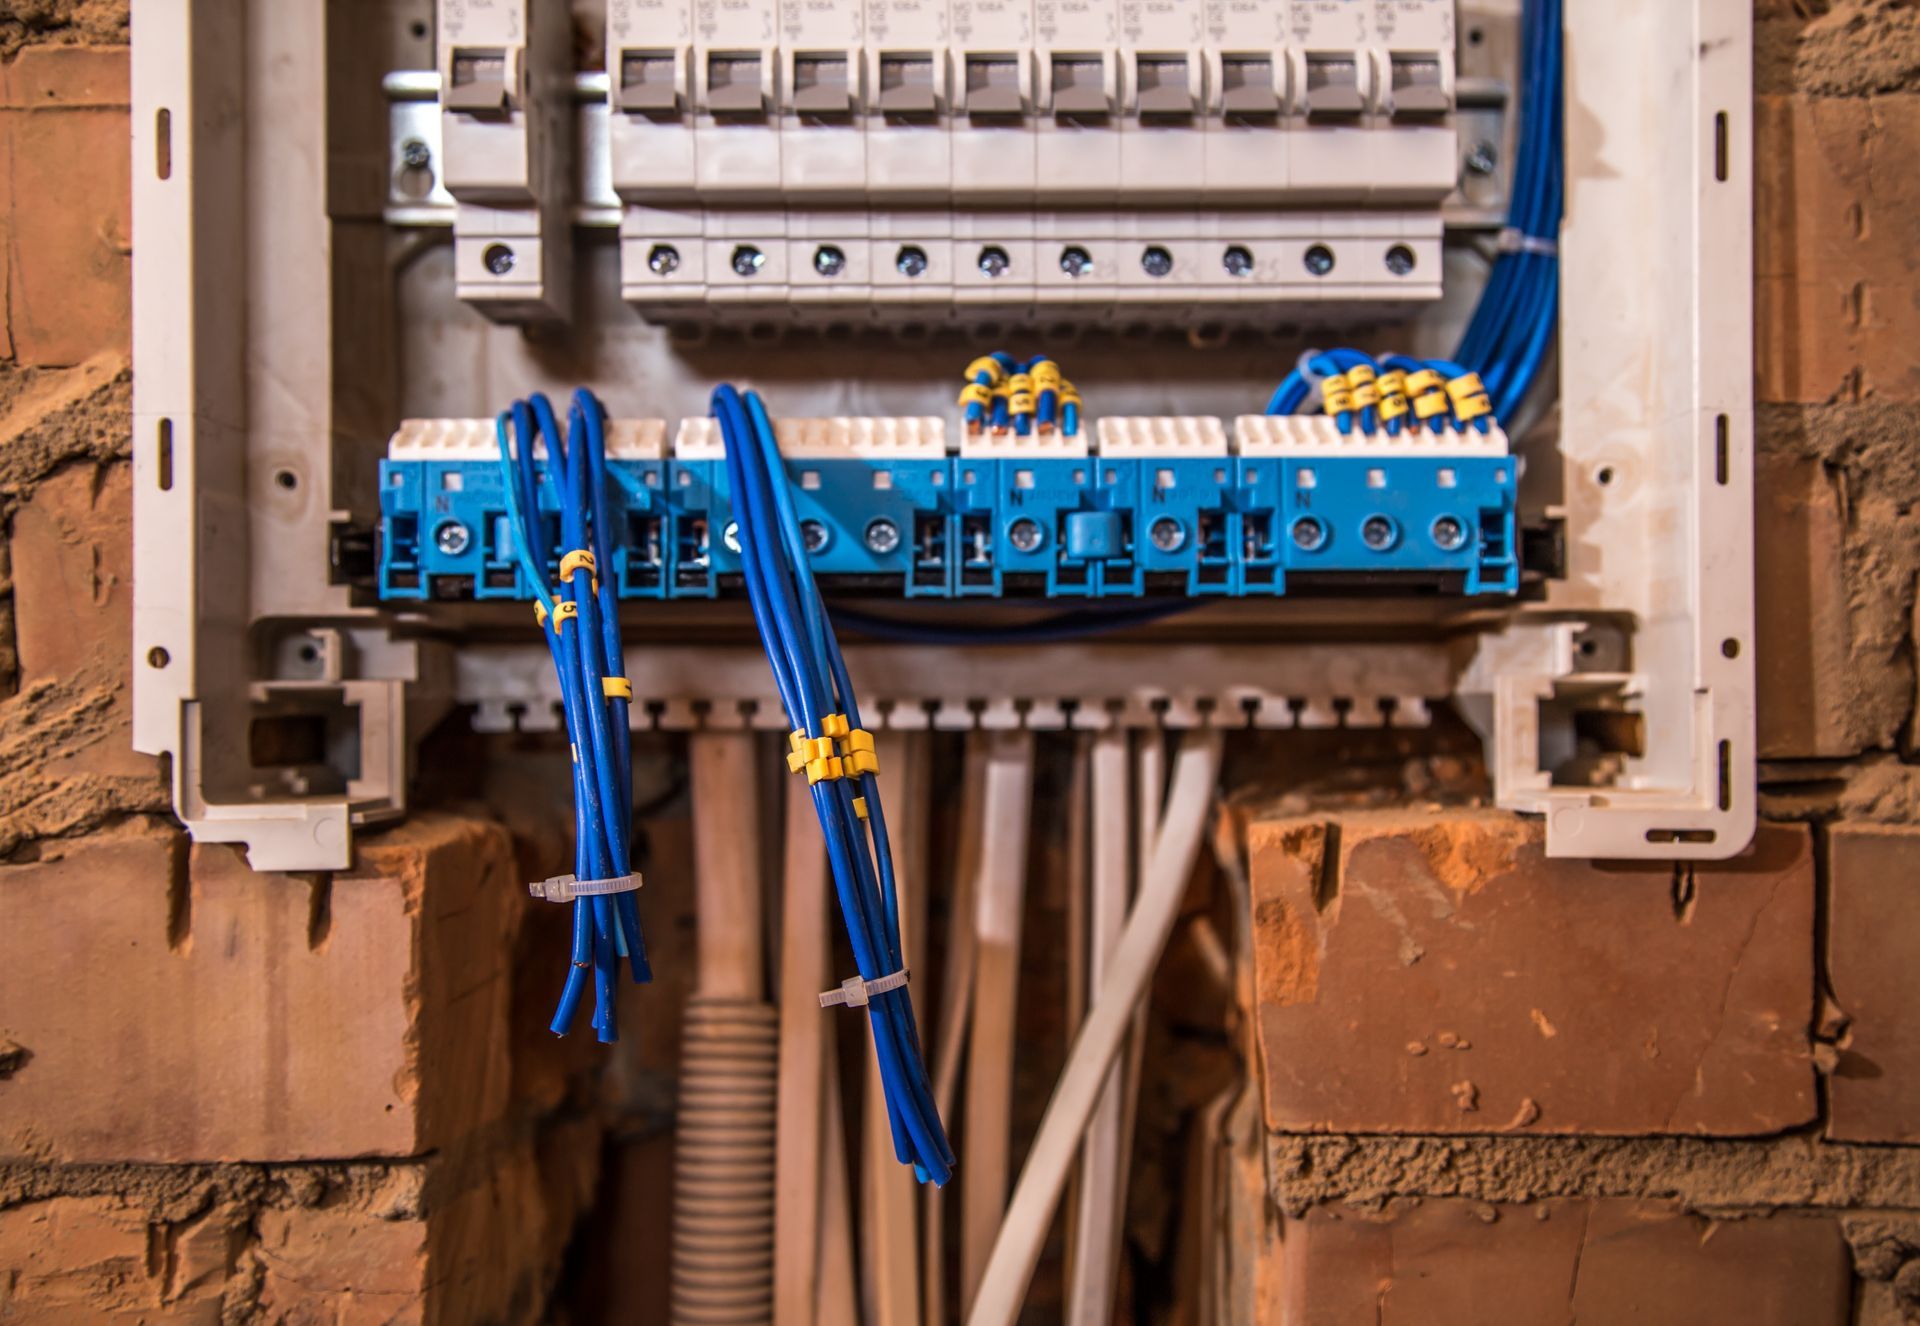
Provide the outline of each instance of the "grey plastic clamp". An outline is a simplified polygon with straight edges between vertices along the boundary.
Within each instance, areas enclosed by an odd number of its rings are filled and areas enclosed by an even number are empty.
[[[611,895],[636,891],[642,886],[642,877],[639,871],[622,876],[606,879],[581,881],[571,873],[528,884],[529,890],[533,898],[559,903],[569,902],[578,897]]]
[[[856,976],[848,978],[836,989],[819,994],[820,1007],[825,1008],[843,1005],[850,1008],[866,1007],[873,996],[904,987],[908,984],[908,972],[905,968],[869,981]]]

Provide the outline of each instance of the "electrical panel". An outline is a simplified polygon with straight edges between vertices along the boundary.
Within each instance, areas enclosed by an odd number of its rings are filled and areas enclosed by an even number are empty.
[[[787,729],[742,597],[741,516],[709,393],[748,380],[776,417],[765,429],[829,607],[945,631],[954,645],[851,638],[846,661],[877,728],[1421,725],[1446,706],[1482,736],[1497,804],[1543,817],[1550,854],[1681,859],[1738,852],[1753,826],[1751,526],[1751,7],[1740,0],[1629,0],[1563,7],[1565,83],[1529,81],[1520,5],[1504,0],[375,0],[350,8],[261,0],[152,0],[134,29],[135,727],[139,749],[170,755],[177,812],[199,840],[242,841],[259,869],[344,869],[356,829],[404,813],[420,735],[459,714],[483,729],[556,730],[561,698],[526,605],[566,556],[551,481],[533,484],[527,558],[516,557],[496,412],[513,399],[583,387],[606,405],[610,590],[626,629],[634,727]],[[959,366],[995,346],[1074,364],[1079,426],[976,426]],[[1350,346],[1380,379],[1344,378],[1356,417],[1379,405],[1389,360],[1461,388],[1442,429],[1348,426],[1333,403],[1349,365],[1312,366]],[[967,635],[1048,614],[1126,619],[1180,607],[1168,637],[1005,648]],[[1539,182],[1521,168],[1527,120],[1564,160],[1564,186],[1538,226],[1514,209]],[[320,734],[297,764],[263,762],[262,723]],[[1526,334],[1474,364],[1483,307],[1516,314]],[[1596,730],[1612,745],[1569,757]],[[1499,274],[1525,268],[1523,300]]]

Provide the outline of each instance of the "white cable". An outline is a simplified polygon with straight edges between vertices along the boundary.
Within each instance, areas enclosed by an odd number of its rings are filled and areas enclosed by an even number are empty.
[[[968,1319],[968,1326],[1011,1326],[1017,1319],[1082,1135],[1109,1069],[1129,1028],[1133,1008],[1144,995],[1173,926],[1203,828],[1219,767],[1221,734],[1211,729],[1185,732],[1176,757],[1173,786],[1162,817],[1144,887],[1136,901],[1096,1001],[1075,1040],[1009,1204]]]

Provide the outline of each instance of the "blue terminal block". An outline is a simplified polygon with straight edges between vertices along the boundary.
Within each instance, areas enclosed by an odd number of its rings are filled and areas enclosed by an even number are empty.
[[[931,598],[1008,597],[1119,598],[1158,594],[1247,597],[1425,580],[1467,595],[1513,595],[1519,584],[1516,514],[1517,465],[1498,434],[1393,439],[1336,437],[1319,417],[1251,417],[1235,421],[1233,442],[1220,419],[1101,419],[1095,439],[970,438],[952,455],[939,419],[778,420],[790,496],[816,573],[831,586]],[[531,598],[510,540],[505,497],[490,420],[407,423],[382,466],[378,590],[385,600]],[[685,422],[669,461],[659,422],[612,420],[609,431],[614,584],[623,599],[710,598],[734,591],[741,567],[724,455],[712,420]],[[554,570],[561,552],[555,491],[542,466],[537,492],[543,559]]]

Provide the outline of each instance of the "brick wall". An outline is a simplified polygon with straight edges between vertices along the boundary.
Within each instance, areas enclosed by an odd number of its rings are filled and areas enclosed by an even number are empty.
[[[593,1196],[602,1134],[543,1030],[513,1016],[523,871],[509,833],[484,814],[424,814],[389,832],[367,835],[353,869],[330,876],[254,876],[233,847],[190,845],[171,816],[162,766],[129,747],[130,467],[128,62],[125,0],[57,0],[0,14],[0,466],[0,1026],[0,1319],[12,1322],[514,1322],[542,1316],[572,1231]]]
[[[1270,814],[1247,831],[1255,945],[1248,1029],[1262,1116],[1242,1152],[1238,1229],[1257,1249],[1233,1282],[1243,1313],[1264,1323],[1745,1322],[1886,1326],[1920,1319],[1920,931],[1920,781],[1914,777],[1920,450],[1920,8],[1895,0],[1758,0],[1757,353],[1762,826],[1753,848],[1733,862],[1694,866],[1547,861],[1537,824],[1478,808]]]

